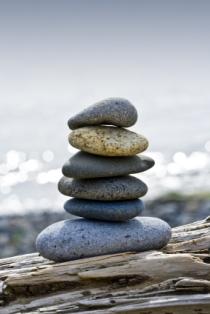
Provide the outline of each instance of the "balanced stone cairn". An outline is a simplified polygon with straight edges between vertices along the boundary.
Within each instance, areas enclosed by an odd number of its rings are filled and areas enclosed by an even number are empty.
[[[167,223],[157,218],[149,217],[135,217],[140,215],[143,209],[143,202],[139,198],[144,196],[147,192],[147,185],[139,179],[130,175],[148,170],[155,164],[151,158],[141,155],[137,155],[148,148],[148,140],[143,136],[130,131],[124,128],[134,125],[137,120],[137,112],[134,106],[127,100],[119,98],[110,98],[99,102],[71,118],[68,122],[69,128],[73,130],[69,136],[69,143],[80,151],[68,160],[62,168],[63,175],[58,184],[58,188],[61,193],[71,198],[64,205],[65,210],[71,214],[83,218],[65,220],[52,224],[40,233],[36,242],[37,249],[41,255],[51,260],[59,262],[94,256],[130,251],[136,252],[159,249],[167,244],[171,236],[171,228]]]

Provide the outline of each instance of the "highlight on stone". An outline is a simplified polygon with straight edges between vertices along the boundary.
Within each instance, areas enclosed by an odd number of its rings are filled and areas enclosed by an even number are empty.
[[[37,249],[43,257],[58,262],[73,260],[81,258],[130,251],[139,252],[149,250],[159,249],[167,244],[171,236],[171,228],[166,222],[157,218],[140,216],[144,208],[144,203],[140,198],[146,194],[148,189],[146,184],[142,180],[129,175],[149,170],[154,164],[154,160],[144,155],[137,155],[147,149],[149,143],[147,138],[124,128],[134,125],[137,120],[137,110],[129,101],[121,98],[108,98],[82,111],[69,119],[68,124],[72,131],[69,136],[69,143],[80,151],[70,158],[62,167],[63,176],[58,183],[59,192],[71,198],[64,203],[64,208],[69,214],[81,217],[80,219],[71,219],[58,222],[44,229],[38,236],[36,242]]]

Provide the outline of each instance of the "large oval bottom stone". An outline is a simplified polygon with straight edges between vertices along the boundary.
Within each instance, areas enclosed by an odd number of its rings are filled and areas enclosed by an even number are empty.
[[[57,262],[67,261],[87,257],[130,251],[140,252],[141,251],[159,249],[166,245],[170,239],[171,235],[171,228],[167,223],[157,218],[147,217],[139,217],[126,222],[102,222],[84,219],[68,220],[61,221],[51,225],[42,231],[39,235],[36,241],[36,247],[40,254],[44,257]]]

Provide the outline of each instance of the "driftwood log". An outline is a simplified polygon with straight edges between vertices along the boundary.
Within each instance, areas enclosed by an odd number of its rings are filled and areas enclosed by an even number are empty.
[[[36,253],[4,259],[0,260],[0,314],[23,313],[40,313],[44,314],[61,313],[84,313],[106,314],[110,313],[177,314],[187,314],[191,313],[198,314],[210,314],[210,216],[204,220],[187,225],[174,228],[172,238],[169,244],[162,251],[151,251],[140,253],[129,252],[125,253],[84,259],[62,263],[51,262],[41,257]]]

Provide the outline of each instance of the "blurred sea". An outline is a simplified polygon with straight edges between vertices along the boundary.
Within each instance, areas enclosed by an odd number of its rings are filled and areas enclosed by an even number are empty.
[[[68,146],[67,137],[69,131],[66,123],[69,117],[89,104],[81,105],[57,104],[43,105],[34,104],[13,106],[7,105],[1,106],[0,122],[1,126],[0,139],[1,144],[0,161],[0,214],[26,213],[47,210],[56,211],[61,209],[66,198],[57,191],[57,183],[61,175],[61,166],[76,150]],[[169,106],[166,100],[162,102],[150,102],[146,105],[136,104],[139,113],[139,122],[130,129],[143,134],[150,140],[150,149],[144,153],[155,159],[156,164],[154,168],[138,176],[146,182],[149,187],[149,191],[145,199],[150,200],[170,192],[187,194],[202,193],[210,193],[210,104],[178,103],[171,101]]]

